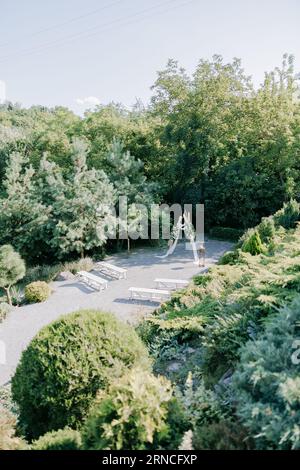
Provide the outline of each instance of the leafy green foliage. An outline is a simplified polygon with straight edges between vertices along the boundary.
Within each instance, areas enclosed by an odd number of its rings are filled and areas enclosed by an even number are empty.
[[[193,449],[198,450],[248,450],[253,448],[252,439],[249,438],[248,431],[237,421],[228,419],[217,422],[215,422],[196,428],[193,434]]]
[[[20,409],[20,423],[28,438],[36,438],[48,431],[60,429],[66,426],[79,427],[87,412],[98,390],[106,388],[113,378],[121,376],[127,368],[140,365],[147,370],[150,364],[145,348],[132,328],[122,323],[110,314],[89,310],[83,310],[63,317],[41,330],[23,353],[22,357],[12,381],[12,389],[13,397]]]
[[[26,300],[30,303],[43,302],[50,296],[51,290],[51,289],[47,283],[43,281],[38,281],[30,283],[26,286],[25,291],[25,296]]]
[[[191,429],[195,429],[207,425],[211,423],[220,421],[226,417],[226,408],[221,402],[216,394],[213,390],[205,388],[202,378],[195,382],[191,372],[189,372],[182,391],[178,390],[177,394]]]
[[[66,428],[55,431],[49,432],[42,436],[37,440],[33,442],[30,448],[32,450],[46,451],[57,450],[68,450],[72,451],[76,450],[80,450],[81,446],[81,437],[79,431],[73,430],[69,428]]]
[[[249,231],[248,237],[244,240],[242,247],[242,251],[249,253],[252,255],[257,255],[263,253],[264,249],[258,230],[253,230],[255,231]]]
[[[273,238],[274,238],[276,230],[275,229],[275,225],[274,218],[271,216],[267,218],[262,218],[262,220],[258,226],[257,229],[262,243],[270,243]]]
[[[0,304],[0,323],[4,320],[11,309],[11,307],[8,303],[2,302]]]
[[[62,265],[57,264],[52,266],[48,265],[36,265],[28,268],[24,277],[22,280],[21,284],[26,285],[36,281],[43,281],[48,283],[54,280],[56,276],[57,276],[59,272],[64,270]]]
[[[19,280],[23,278],[25,274],[25,264],[20,255],[15,251],[11,245],[5,245],[0,248],[0,287],[5,289],[7,297],[8,302],[11,306],[12,302],[10,293],[10,289],[12,285],[16,284]]]
[[[89,257],[85,257],[80,259],[76,261],[68,262],[64,263],[62,267],[61,266],[61,271],[69,271],[74,274],[75,274],[79,271],[89,271],[93,270],[94,264],[93,260]]]
[[[168,422],[169,415],[175,425],[174,400],[170,383],[164,377],[156,377],[140,369],[133,369],[121,378],[111,384],[106,391],[100,392],[85,424],[83,431],[83,442],[86,449],[100,450],[104,449],[119,450],[123,449],[132,450],[155,449],[162,448],[177,448],[183,433],[177,423],[177,428],[170,429]]]
[[[298,221],[300,217],[300,205],[296,200],[292,199],[290,201],[284,204],[283,208],[278,211],[274,214],[274,220],[277,225],[281,225],[283,227],[287,229],[292,228],[294,228],[296,221]]]
[[[0,201],[1,212],[0,216],[1,240],[5,241],[13,238],[15,246],[31,261],[55,260],[78,255],[83,256],[85,252],[101,247],[107,239],[107,233],[106,228],[114,224],[115,218],[111,210],[115,196],[114,190],[105,173],[100,170],[88,169],[86,162],[87,146],[81,140],[75,140],[72,144],[72,165],[66,176],[61,168],[47,160],[45,155],[36,171],[28,163],[26,158],[19,154],[12,155],[6,171],[6,178],[3,184],[5,189],[4,197]],[[36,247],[33,253],[32,244]]]
[[[0,450],[18,450],[25,449],[25,443],[18,437],[16,437],[16,417],[12,413],[0,406]]]
[[[300,386],[298,361],[293,361],[293,355],[297,356],[294,344],[299,335],[300,307],[300,298],[298,295],[290,306],[283,309],[266,328],[265,332],[255,341],[249,342],[242,348],[241,360],[233,378],[232,386],[236,403],[238,415],[254,437],[257,449],[300,449],[300,441],[299,425],[300,415]]]
[[[186,289],[173,295],[171,300],[162,305],[154,314],[139,325],[138,330],[155,360],[154,366],[155,370],[166,374],[182,385],[188,366],[192,371],[200,369],[206,386],[215,385],[229,369],[233,369],[240,359],[240,348],[250,339],[254,339],[265,329],[265,324],[277,314],[278,308],[289,302],[300,292],[299,253],[300,228],[286,232],[278,228],[271,242],[274,246],[273,252],[254,256],[237,249],[220,263],[229,262],[212,267],[206,275],[196,276],[193,283]],[[170,373],[169,369],[175,361],[179,370]],[[188,355],[184,353],[190,348],[195,351]]]

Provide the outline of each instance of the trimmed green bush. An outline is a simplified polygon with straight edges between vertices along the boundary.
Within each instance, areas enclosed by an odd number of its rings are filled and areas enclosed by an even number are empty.
[[[47,283],[43,281],[35,281],[37,282],[33,282],[25,287],[25,297],[26,301],[31,303],[44,302],[49,297],[51,293],[51,289]]]
[[[232,385],[237,412],[242,422],[250,431],[255,440],[256,449],[300,449],[300,379],[299,374],[300,362],[299,343],[295,343],[299,336],[300,308],[300,296],[297,296],[290,307],[284,309],[267,325],[265,333],[256,341],[248,342],[242,349],[241,359],[238,368],[233,376]]]
[[[107,391],[100,392],[83,429],[83,442],[85,449],[100,450],[104,449],[115,450],[134,450],[167,448],[177,448],[181,441],[184,431],[177,420],[178,412],[172,393],[171,383],[163,377],[157,377],[140,369],[134,369],[110,385]],[[169,417],[172,421],[172,427],[168,422]]]
[[[242,251],[245,252],[249,253],[252,255],[256,255],[260,254],[264,252],[264,248],[259,234],[258,230],[251,230],[250,232],[249,230],[249,235],[244,241],[242,247]]]
[[[65,428],[57,431],[48,432],[37,440],[32,443],[31,450],[80,450],[81,446],[81,437],[79,431],[73,430],[69,428]]]
[[[129,326],[117,320],[113,315],[93,310],[83,310],[62,317],[41,330],[23,353],[22,357],[12,381],[12,394],[20,409],[20,423],[29,438],[36,438],[49,431],[63,428],[67,426],[78,428],[85,417],[90,405],[94,399],[98,390],[106,388],[113,378],[120,377],[127,368],[139,365],[147,370],[151,366],[146,349],[134,330]]]

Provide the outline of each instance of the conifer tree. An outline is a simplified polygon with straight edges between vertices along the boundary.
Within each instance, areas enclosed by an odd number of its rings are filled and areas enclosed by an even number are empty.
[[[11,245],[3,245],[0,249],[0,287],[4,289],[6,293],[9,305],[12,305],[12,301],[10,293],[10,289],[16,282],[24,277],[26,269],[25,264],[20,255],[15,251]]]
[[[115,200],[115,192],[106,175],[103,171],[93,169],[89,170],[86,164],[87,146],[82,140],[75,140],[73,143],[73,168],[69,177],[65,182],[65,187],[63,192],[57,195],[56,199],[53,205],[53,216],[55,224],[51,246],[55,248],[60,258],[70,253],[76,253],[83,256],[86,251],[102,246],[105,242],[107,238],[106,231],[115,222],[113,212],[111,212],[111,207]]]
[[[39,200],[35,190],[34,179],[35,172],[31,165],[26,166],[27,160],[19,153],[13,153],[10,157],[9,163],[6,171],[4,185],[4,196],[0,201],[0,243],[10,243],[12,239],[17,250],[26,255],[35,250],[36,254],[39,250],[38,243],[42,238],[40,231],[42,226],[46,223],[48,217],[47,213],[47,209]]]

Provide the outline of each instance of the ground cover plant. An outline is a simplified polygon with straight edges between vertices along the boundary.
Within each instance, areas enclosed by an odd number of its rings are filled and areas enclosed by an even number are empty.
[[[298,392],[299,366],[292,363],[293,343],[296,339],[299,326],[300,273],[300,226],[296,226],[296,215],[288,225],[282,213],[294,206],[299,221],[299,206],[292,201],[271,218],[263,220],[255,229],[246,233],[234,251],[225,254],[217,266],[210,268],[207,274],[196,276],[189,287],[177,293],[150,317],[138,326],[138,331],[147,345],[154,359],[154,370],[167,375],[179,387],[182,402],[193,428],[193,444],[196,449],[249,448],[296,449],[299,445],[298,423],[299,401]],[[261,232],[260,250],[249,250],[249,245],[257,247],[256,240]],[[192,373],[192,385],[187,386],[186,379]],[[274,391],[270,393],[270,383]]]

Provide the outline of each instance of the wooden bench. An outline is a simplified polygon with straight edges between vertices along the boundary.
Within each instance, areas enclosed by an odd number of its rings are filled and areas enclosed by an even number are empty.
[[[170,292],[167,290],[153,289],[138,287],[131,287],[129,288],[130,296],[131,300],[136,299],[160,300],[166,300],[170,298]]]
[[[127,271],[126,269],[118,267],[109,263],[105,262],[97,262],[95,265],[95,269],[100,271],[108,275],[122,279],[120,278],[126,279]]]
[[[188,280],[172,279],[166,279],[156,278],[154,282],[156,283],[156,287],[159,288],[178,289],[183,288],[188,286],[189,282]]]
[[[83,282],[89,286],[97,290],[106,289],[107,289],[108,285],[108,281],[107,280],[95,275],[85,271],[80,271],[77,273],[77,277]]]

